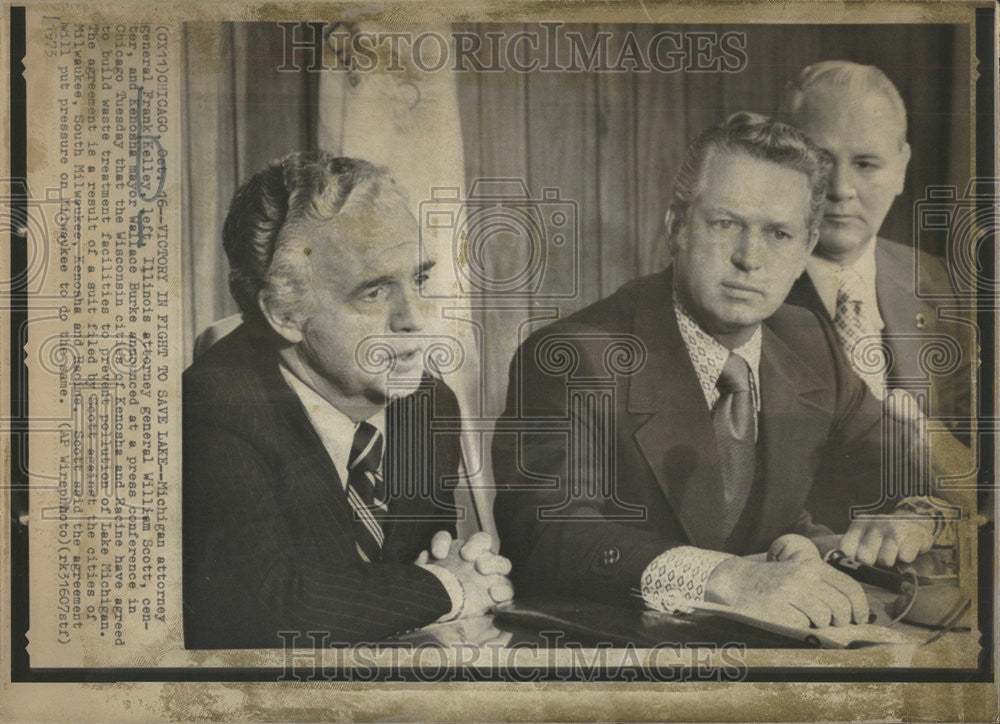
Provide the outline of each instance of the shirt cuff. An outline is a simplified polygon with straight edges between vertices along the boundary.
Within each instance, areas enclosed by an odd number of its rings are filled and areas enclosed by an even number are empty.
[[[452,604],[451,611],[437,619],[436,623],[446,622],[459,618],[464,608],[465,600],[464,588],[455,575],[450,571],[440,566],[420,564],[420,567],[435,575],[442,584],[448,594]]]
[[[684,601],[703,601],[705,596],[705,585],[712,572],[720,563],[733,557],[731,554],[688,546],[680,546],[668,550],[657,557],[647,566],[642,575],[641,595],[648,607],[661,611],[669,611]]]
[[[915,496],[904,498],[897,503],[894,510],[894,515],[912,515],[933,520],[933,533],[934,545],[940,547],[954,546],[957,540],[957,523],[961,516],[961,509],[939,498],[931,496]]]

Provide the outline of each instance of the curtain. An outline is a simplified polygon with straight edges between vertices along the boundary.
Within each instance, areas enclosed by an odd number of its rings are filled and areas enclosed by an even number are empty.
[[[268,24],[230,23],[189,23],[184,25],[184,132],[185,166],[183,175],[185,232],[183,247],[185,280],[183,284],[185,324],[183,344],[186,365],[192,360],[194,338],[212,323],[238,312],[228,290],[228,264],[221,244],[221,229],[233,194],[240,183],[269,162],[293,151],[314,149],[316,142],[315,74],[278,71],[283,43],[279,26]]]

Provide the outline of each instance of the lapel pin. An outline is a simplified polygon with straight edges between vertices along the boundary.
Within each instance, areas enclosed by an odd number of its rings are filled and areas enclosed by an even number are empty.
[[[922,313],[918,313],[915,318],[916,324],[917,329],[924,329],[926,325],[926,316]]]

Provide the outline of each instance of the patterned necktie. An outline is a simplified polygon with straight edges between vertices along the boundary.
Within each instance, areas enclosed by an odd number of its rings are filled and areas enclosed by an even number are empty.
[[[712,418],[720,460],[724,491],[723,523],[725,536],[729,536],[741,515],[751,488],[756,467],[755,415],[750,384],[750,369],[745,360],[735,353],[730,355],[716,383],[720,396],[712,411]]]
[[[881,336],[864,310],[863,282],[859,274],[853,269],[842,267],[839,272],[840,282],[838,290],[834,323],[844,351],[854,371],[865,383],[877,399],[883,400],[885,396],[884,372],[886,368],[886,359],[881,344]]]
[[[387,513],[386,488],[381,470],[382,452],[382,435],[377,428],[366,422],[360,422],[356,430],[348,463],[347,495],[355,514],[354,524],[356,548],[361,558],[367,562],[380,560],[384,538],[381,522]]]

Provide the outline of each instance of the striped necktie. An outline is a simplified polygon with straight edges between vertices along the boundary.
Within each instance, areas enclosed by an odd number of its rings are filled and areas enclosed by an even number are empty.
[[[839,272],[839,286],[837,296],[834,324],[844,351],[854,371],[865,383],[876,398],[883,401],[885,395],[885,386],[884,375],[887,364],[879,331],[871,322],[870,316],[866,314],[862,279],[856,271],[847,267],[842,267]]]
[[[384,479],[381,470],[383,441],[380,431],[368,422],[361,422],[357,426],[348,463],[347,495],[354,512],[354,527],[356,548],[360,557],[367,562],[380,560],[384,535],[381,523],[387,512],[387,503]]]

